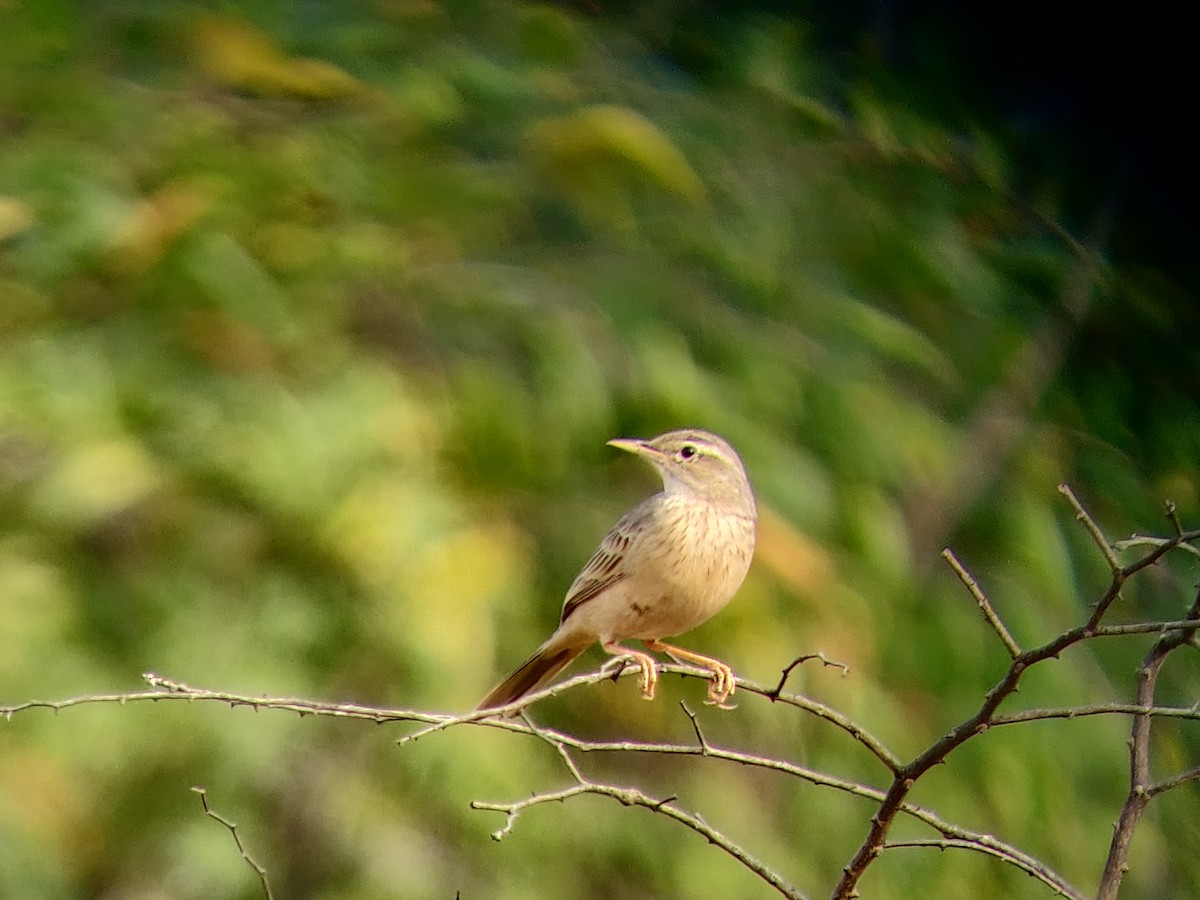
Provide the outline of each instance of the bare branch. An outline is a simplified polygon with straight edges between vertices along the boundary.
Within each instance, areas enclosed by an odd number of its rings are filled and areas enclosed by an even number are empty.
[[[1146,790],[1147,795],[1152,798],[1160,794],[1189,783],[1200,780],[1200,766],[1198,766],[1149,786]]]
[[[912,761],[894,770],[894,778],[870,824],[867,835],[845,868],[833,895],[836,900],[851,900],[858,895],[857,885],[863,874],[883,850],[890,828],[916,781],[933,767],[943,762],[957,747],[990,728],[1000,705],[1017,690],[1025,672],[1032,666],[1058,656],[1071,646],[1097,636],[1103,617],[1129,577],[1156,562],[1173,549],[1200,537],[1200,532],[1180,533],[1123,569],[1098,528],[1066,484],[1059,489],[1066,496],[1105,557],[1112,575],[1110,583],[1085,623],[1058,635],[1041,646],[1023,652],[1013,659],[1007,671],[986,695],[978,710],[932,744]],[[1104,879],[1120,881],[1119,870],[1112,868],[1113,859],[1119,856],[1122,867],[1127,856],[1128,844],[1145,803],[1144,793],[1149,780],[1136,778],[1117,830]],[[1134,715],[1134,751],[1147,743],[1151,715]],[[1158,646],[1172,640],[1177,644],[1194,640],[1195,628],[1171,632],[1159,639]],[[1152,688],[1149,695],[1139,694],[1136,706],[1153,707]],[[1188,619],[1200,618],[1200,602],[1189,612]],[[1145,728],[1145,737],[1138,739],[1139,727]],[[1112,900],[1115,894],[1102,895],[1101,900]]]
[[[1043,871],[1037,866],[1031,866],[1026,861],[1012,856],[1001,849],[970,840],[954,839],[940,840],[913,840],[889,842],[884,845],[884,850],[914,848],[933,848],[941,850],[954,849],[961,849],[984,853],[995,857],[1018,868],[1043,883],[1058,895],[1076,900],[1083,900],[1084,895],[1048,879],[1044,877]]]
[[[16,714],[40,707],[56,711],[86,704],[178,701],[217,702],[231,706],[289,711],[302,715],[316,715],[361,719],[381,724],[391,722],[416,722],[428,726],[398,740],[401,745],[426,735],[462,724],[474,724],[504,730],[521,731],[520,725],[500,714],[504,711],[524,708],[536,702],[588,684],[597,684],[613,677],[613,672],[603,668],[567,679],[500,710],[474,711],[458,715],[407,709],[381,708],[341,703],[329,703],[297,698],[258,697],[199,688],[148,673],[146,679],[158,688],[148,691],[87,695],[55,701],[33,700],[10,706],[0,706],[0,716],[9,719]],[[846,732],[892,770],[899,766],[898,757],[867,731],[844,715],[819,702],[794,694],[775,695],[772,688],[739,678],[739,689],[803,710],[827,721]],[[706,670],[674,663],[660,663],[660,671],[708,681],[712,675]],[[635,673],[636,669],[618,675]]]
[[[1150,765],[1150,742],[1153,717],[1146,713],[1134,716],[1130,741],[1130,788],[1124,805],[1115,825],[1109,852],[1097,893],[1097,900],[1116,900],[1124,875],[1128,868],[1128,857],[1134,833],[1156,786],[1151,780]],[[1169,632],[1160,637],[1147,654],[1137,674],[1136,704],[1152,708],[1158,677],[1165,662],[1172,652],[1192,640],[1197,629],[1189,628]],[[1188,614],[1188,619],[1200,618],[1200,591],[1198,591]],[[1159,793],[1176,785],[1176,780],[1172,779],[1158,784]],[[1191,772],[1184,772],[1178,784],[1191,780]]]
[[[524,808],[593,793],[666,815],[711,840],[787,896],[801,896],[759,860],[671,798],[655,799],[636,787],[595,783],[583,775],[572,752],[628,752],[701,757],[772,770],[867,800],[876,806],[868,835],[845,870],[833,896],[853,898],[863,871],[886,849],[919,846],[977,850],[1033,875],[1059,895],[1077,900],[1083,895],[1038,859],[997,839],[942,820],[932,811],[908,802],[914,782],[965,742],[997,725],[1101,715],[1125,715],[1133,717],[1130,794],[1117,826],[1102,889],[1119,883],[1127,846],[1145,805],[1153,795],[1200,779],[1200,767],[1152,784],[1148,772],[1149,722],[1161,717],[1200,721],[1200,704],[1191,708],[1154,706],[1153,684],[1166,653],[1196,639],[1200,626],[1200,595],[1185,620],[1106,625],[1101,621],[1128,578],[1153,564],[1177,547],[1191,550],[1200,533],[1179,530],[1171,539],[1145,539],[1149,552],[1126,567],[1112,569],[1112,547],[1107,548],[1112,579],[1086,622],[1022,652],[978,585],[948,549],[944,555],[1011,656],[1009,668],[985,696],[978,709],[906,764],[881,742],[843,714],[805,696],[782,693],[789,677],[800,664],[812,658],[847,671],[821,654],[802,655],[782,670],[780,681],[771,687],[739,679],[739,689],[798,708],[836,726],[865,748],[893,774],[891,785],[882,790],[776,759],[710,744],[697,715],[681,703],[696,736],[695,746],[653,744],[630,741],[592,742],[540,727],[527,714],[532,704],[580,686],[622,677],[623,669],[604,668],[567,679],[504,709],[453,715],[406,709],[379,709],[351,704],[329,704],[293,698],[252,697],[206,690],[151,674],[144,676],[152,690],[25,703],[0,709],[5,718],[36,707],[58,710],[87,703],[185,700],[222,702],[232,707],[275,708],[306,715],[326,715],[380,722],[411,721],[421,726],[400,744],[461,724],[533,735],[553,746],[576,783],[573,787],[508,804],[472,803],[475,808],[504,812],[507,818],[496,839],[511,831]],[[1016,691],[1029,667],[1058,656],[1074,645],[1096,638],[1157,633],[1159,638],[1141,671],[1137,701],[998,713],[999,707]],[[911,817],[933,829],[940,838],[921,841],[888,842],[887,835],[897,816]],[[1063,490],[1101,549],[1109,546],[1068,488]],[[686,665],[667,662],[662,671],[707,680],[710,672]],[[521,713],[521,720],[496,714],[505,711]]]
[[[199,795],[204,813],[224,826],[231,834],[241,857],[257,876],[262,886],[263,894],[267,900],[274,900],[266,869],[257,862],[248,852],[241,838],[237,825],[211,808],[208,801],[206,788],[199,786],[193,786],[190,790]]]
[[[1175,630],[1200,628],[1200,620],[1181,620],[1175,621],[1146,622],[1115,625],[1101,625],[1096,627],[1093,632],[1095,637],[1122,636],[1141,634],[1163,633]]]
[[[590,741],[548,728],[526,729],[518,727],[519,731],[567,746],[584,753],[605,752],[644,753],[704,757],[751,767],[773,770],[805,781],[819,787],[830,788],[877,803],[884,801],[885,793],[878,789],[823,773],[786,761],[709,744],[706,750],[698,746],[664,744],[627,741]],[[924,824],[942,836],[987,848],[996,858],[1018,860],[1023,871],[1037,871],[1037,877],[1062,895],[1082,900],[1082,896],[1060,875],[1035,857],[990,835],[971,830],[945,820],[929,809],[906,801],[899,806],[900,813]]]
[[[1148,540],[1144,542],[1154,547],[1151,552],[1122,569],[1120,574],[1122,579],[1126,579],[1136,573],[1155,564],[1168,553],[1176,549],[1181,549],[1185,551],[1195,553],[1196,549],[1191,545],[1200,540],[1200,530],[1192,530],[1175,535],[1169,539]]]
[[[1200,708],[1195,706],[1186,708],[1174,707],[1140,706],[1136,704],[1109,703],[1074,707],[1052,708],[1029,710],[994,716],[989,723],[989,727],[1018,724],[1034,721],[1054,719],[1072,719],[1104,715],[1123,715],[1161,717],[1187,719],[1200,721]]]
[[[975,580],[965,569],[950,549],[946,548],[942,550],[942,555],[976,602],[985,619],[996,633],[1008,652],[1011,658],[1016,659],[1021,653],[1021,649],[999,617],[991,603]]]
[[[1164,514],[1173,527],[1176,536],[1182,535],[1184,530],[1178,514],[1178,509],[1176,503],[1170,499],[1164,500]]]
[[[535,795],[525,800],[510,804],[472,801],[471,808],[504,812],[507,817],[505,826],[492,835],[498,841],[511,832],[517,817],[524,809],[549,802],[560,802],[584,794],[593,794],[611,798],[625,806],[640,807],[665,816],[684,825],[724,851],[790,900],[807,900],[806,895],[786,882],[783,878],[742,847],[731,840],[721,832],[705,823],[701,818],[682,809],[669,799],[656,799],[639,790],[588,781],[560,791]]]
[[[830,788],[880,804],[886,799],[884,791],[784,761],[723,748],[707,743],[697,746],[659,744],[629,741],[592,742],[533,725],[530,721],[474,712],[458,716],[407,709],[372,708],[353,704],[335,704],[289,698],[255,697],[203,689],[150,674],[146,679],[159,687],[151,691],[78,697],[60,701],[32,701],[12,707],[0,707],[0,713],[9,719],[13,713],[37,707],[58,710],[89,703],[120,703],[147,701],[217,702],[256,709],[275,709],[303,714],[361,719],[376,723],[413,721],[441,730],[461,724],[539,736],[583,752],[625,752],[706,757],[742,765],[771,769],[821,787]],[[1023,869],[1038,868],[1047,883],[1068,896],[1077,896],[1067,882],[1035,858],[988,835],[977,833],[942,819],[930,810],[903,801],[897,811],[924,823],[941,835],[995,849],[997,858],[1021,859]],[[843,715],[803,696],[787,694],[774,695],[774,688],[740,680],[742,689],[811,713],[832,722],[870,750],[890,771],[900,767],[896,757],[872,736]],[[604,669],[577,676],[536,695],[544,697],[611,678],[611,672]],[[708,672],[676,664],[664,664],[662,669],[686,677],[708,679]],[[579,794],[596,792],[578,788],[541,796],[537,802],[563,801]],[[496,807],[501,811],[512,809],[512,817],[498,833],[501,838],[511,830],[519,813],[531,803]],[[430,729],[420,729],[415,735],[428,733]]]
[[[491,836],[498,841],[511,832],[518,816],[524,809],[548,802],[561,802],[584,793],[608,797],[626,806],[641,807],[674,820],[703,836],[711,843],[723,850],[789,900],[809,900],[804,894],[784,880],[782,876],[716,828],[709,825],[700,817],[683,809],[674,803],[676,797],[654,798],[638,789],[596,782],[583,776],[568,751],[566,742],[559,741],[556,733],[538,728],[526,719],[531,733],[555,747],[576,782],[574,787],[560,791],[535,795],[525,800],[509,804],[472,801],[471,808],[503,812],[507,815],[505,825]]]
[[[1112,547],[1104,536],[1096,522],[1084,508],[1068,484],[1060,484],[1058,490],[1065,496],[1075,512],[1077,520],[1081,521],[1104,557],[1112,574],[1117,575],[1121,570],[1121,566]]]
[[[800,655],[782,670],[780,680],[774,689],[765,694],[769,699],[777,700],[792,672],[803,663],[815,659],[820,660],[824,667],[840,668],[843,676],[849,674],[849,666],[844,663],[830,660],[821,652]]]
[[[1165,545],[1176,545],[1177,538],[1167,539],[1134,534],[1127,538],[1114,543],[1115,549],[1119,551],[1141,547],[1161,547]],[[1200,548],[1196,547],[1189,543],[1178,544],[1179,548],[1200,558]]]
[[[610,680],[615,681],[624,676],[639,672],[637,666],[626,666],[623,660],[618,660],[619,664],[614,670],[610,659],[599,670],[574,676],[523,697],[505,706],[486,710],[477,710],[457,716],[447,715],[439,717],[425,728],[416,731],[397,740],[397,745],[402,746],[425,736],[457,725],[483,722],[495,718],[504,718],[513,713],[522,713],[538,701],[552,697],[585,684],[592,684]],[[712,673],[705,672],[703,677],[710,678]],[[690,670],[681,674],[693,674]]]
[[[688,707],[684,701],[680,701],[680,705],[685,714],[689,718],[699,745],[703,755],[709,755],[709,745],[702,731],[696,714]]]
[[[507,815],[504,826],[491,834],[493,840],[500,841],[512,831],[521,812],[529,807],[552,802],[561,802],[588,792],[584,785],[576,785],[561,791],[536,794],[525,800],[509,804],[480,801],[471,801],[470,805],[472,809],[502,812]]]

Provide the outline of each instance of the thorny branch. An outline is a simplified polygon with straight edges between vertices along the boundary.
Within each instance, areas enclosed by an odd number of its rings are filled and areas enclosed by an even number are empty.
[[[1153,694],[1159,671],[1170,652],[1186,644],[1196,644],[1200,629],[1200,593],[1184,620],[1109,624],[1102,621],[1129,579],[1177,549],[1194,552],[1200,531],[1185,531],[1173,517],[1174,537],[1164,539],[1136,536],[1113,547],[1068,487],[1061,489],[1107,562],[1112,579],[1085,622],[1032,649],[1022,650],[977,582],[949,551],[945,556],[1011,658],[1007,671],[986,695],[976,711],[907,763],[867,730],[838,711],[802,695],[782,692],[791,674],[800,664],[813,659],[846,672],[846,667],[817,654],[799,656],[783,669],[778,683],[770,686],[738,679],[738,689],[803,711],[843,731],[884,766],[892,780],[886,791],[793,763],[714,744],[703,734],[698,717],[683,705],[697,743],[671,744],[630,741],[590,741],[534,724],[523,711],[533,704],[573,689],[623,677],[624,669],[604,668],[567,679],[511,706],[522,718],[507,718],[490,711],[455,715],[408,709],[387,709],[283,697],[256,697],[199,688],[147,672],[147,690],[74,697],[56,701],[35,700],[0,708],[4,720],[39,707],[56,712],[84,704],[148,702],[214,702],[241,707],[364,720],[376,723],[411,722],[421,726],[397,742],[401,745],[461,724],[535,736],[555,749],[573,780],[573,785],[513,803],[472,803],[474,808],[504,812],[507,818],[496,839],[511,832],[522,810],[591,793],[667,816],[709,840],[786,897],[804,895],[754,855],[670,797],[657,799],[636,787],[602,783],[585,777],[573,754],[606,753],[645,753],[703,758],[722,763],[766,769],[862,799],[876,807],[866,838],[844,870],[832,897],[853,898],[865,869],[885,850],[919,847],[973,850],[996,858],[1030,875],[1059,896],[1080,900],[1085,896],[1039,859],[990,835],[963,828],[908,800],[913,784],[960,745],[995,726],[1102,715],[1120,715],[1132,718],[1130,791],[1116,826],[1098,896],[1112,900],[1128,865],[1128,844],[1150,799],[1175,787],[1200,781],[1200,766],[1156,781],[1151,780],[1149,760],[1150,724],[1158,718],[1200,721],[1200,703],[1190,707],[1156,705]],[[1026,670],[1084,641],[1144,634],[1158,636],[1139,671],[1134,703],[1111,703],[999,712],[999,707],[1015,693]],[[887,836],[898,815],[922,823],[938,835],[933,839],[890,841]],[[244,859],[258,873],[268,899],[271,895],[265,871],[247,855],[234,825],[210,810],[202,788],[197,788],[206,812],[230,829]],[[709,678],[708,671],[668,662],[661,670],[689,678]],[[1127,566],[1120,566],[1115,552],[1136,547],[1148,552]]]
[[[842,779],[786,761],[712,745],[700,734],[697,745],[676,745],[659,743],[624,741],[589,741],[552,729],[534,726],[530,724],[509,729],[536,736],[582,753],[622,752],[705,757],[716,760],[775,771],[801,779],[814,785],[836,790],[877,803],[885,798],[884,792],[859,783]],[[990,835],[970,830],[946,821],[929,809],[909,802],[901,804],[900,813],[924,824],[948,840],[954,840],[963,846],[976,846],[980,851],[1012,863],[1040,881],[1057,894],[1078,900],[1083,896],[1047,865],[1029,854]],[[549,792],[530,799],[542,798],[541,802],[558,801],[560,792]],[[526,801],[521,808],[534,804]]]
[[[1042,645],[1015,655],[1001,680],[986,694],[978,710],[908,763],[895,768],[893,780],[872,820],[866,837],[845,868],[832,896],[837,900],[851,900],[858,896],[858,884],[867,868],[887,848],[887,834],[917,780],[966,741],[986,732],[998,718],[997,708],[1017,690],[1023,675],[1032,666],[1057,656],[1075,644],[1104,635],[1101,621],[1130,577],[1156,563],[1171,550],[1200,540],[1200,531],[1185,532],[1176,527],[1176,535],[1159,543],[1147,555],[1123,567],[1101,530],[1068,486],[1060,485],[1060,492],[1065,496],[1110,568],[1111,581],[1085,623],[1061,634]],[[1110,860],[1101,881],[1100,897],[1109,900],[1116,893],[1105,893],[1108,884],[1120,877],[1112,868],[1114,854],[1120,857],[1118,868],[1125,866],[1129,842],[1117,848],[1122,824],[1128,819],[1130,835],[1147,801],[1144,784],[1139,779],[1140,751],[1148,755],[1149,729],[1153,715],[1135,714],[1132,746],[1134,784],[1114,838]],[[1161,660],[1152,669],[1149,663],[1154,651],[1141,672],[1137,707],[1153,708],[1153,686]],[[1165,648],[1167,642],[1174,642],[1161,655],[1192,639],[1196,629],[1184,628],[1161,637],[1155,648]],[[1200,618],[1200,608],[1194,605],[1187,618]],[[1007,651],[1012,649],[1000,634]],[[1146,732],[1139,740],[1139,726]]]
[[[255,873],[259,880],[266,900],[273,900],[273,894],[270,885],[267,870],[250,855],[243,842],[236,824],[211,808],[208,800],[206,787],[195,786],[190,789],[199,796],[204,813],[222,825],[230,832],[240,856]]]
[[[1151,716],[1142,713],[1134,715],[1130,743],[1130,790],[1117,821],[1096,900],[1115,900],[1128,865],[1128,856],[1135,830],[1146,807],[1155,794],[1193,780],[1196,769],[1156,785],[1151,782],[1150,757]],[[1190,641],[1196,631],[1194,627],[1170,632],[1160,637],[1147,654],[1137,674],[1136,705],[1153,706],[1157,679],[1169,655],[1179,647]],[[1190,619],[1200,617],[1200,590],[1188,614]]]
[[[728,854],[789,900],[809,900],[806,896],[755,856],[697,815],[685,810],[675,802],[675,796],[657,799],[636,788],[602,783],[590,780],[583,775],[571,755],[567,744],[554,733],[540,728],[526,717],[525,723],[530,733],[540,738],[556,750],[576,785],[560,791],[537,794],[516,803],[495,803],[472,801],[471,808],[503,812],[506,816],[505,825],[491,836],[498,841],[510,833],[520,813],[526,808],[549,802],[561,802],[581,794],[593,794],[611,798],[625,806],[641,807],[670,818],[701,835]]]

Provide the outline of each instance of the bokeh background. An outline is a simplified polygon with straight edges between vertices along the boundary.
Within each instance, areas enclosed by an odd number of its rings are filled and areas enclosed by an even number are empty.
[[[552,629],[564,589],[612,521],[655,487],[651,473],[603,442],[693,424],[723,433],[742,451],[764,509],[758,560],[735,604],[684,642],[768,683],[798,653],[822,651],[851,670],[805,668],[792,684],[854,717],[902,754],[914,754],[970,712],[1004,669],[1005,654],[937,553],[954,546],[1026,646],[1079,622],[1104,583],[1105,567],[1055,488],[1069,481],[1111,536],[1164,529],[1164,498],[1195,527],[1200,436],[1195,258],[1138,117],[1100,128],[1078,91],[1020,93],[1038,82],[979,69],[966,25],[813,10],[678,3],[545,5],[407,0],[238,4],[16,1],[0,9],[0,704],[139,688],[142,671],[235,692],[464,712]],[[526,738],[461,728],[397,749],[401,728],[176,703],[26,712],[0,724],[0,897],[119,899],[261,897],[260,885],[188,788],[200,783],[268,871],[278,898],[767,897],[770,889],[702,840],[663,819],[592,797],[529,811],[501,844],[488,839],[503,820],[468,801],[516,799],[569,781],[551,748]],[[913,798],[1043,858],[1085,891],[1094,887],[1125,788],[1127,722],[1114,718],[1002,728],[963,748]],[[816,897],[827,892],[867,829],[869,805],[773,775],[641,756],[583,760],[591,774],[673,795]],[[880,785],[885,774],[855,743],[811,718],[747,697],[734,713],[700,712],[708,738]],[[656,704],[639,703],[631,681],[574,692],[538,709],[543,721],[589,735],[691,741],[679,698],[698,708],[703,686],[668,678]],[[884,855],[862,886],[873,898],[1048,896],[1030,879],[978,855],[909,850]],[[1195,786],[1156,799],[1135,843],[1128,897],[1182,897],[1200,883]],[[1074,651],[1031,676],[1016,705],[1061,705],[1129,698],[1145,638]],[[1126,592],[1115,617],[1175,619],[1188,605],[1196,565],[1159,566]],[[1163,776],[1195,764],[1200,741],[1186,722],[1156,724],[1155,768]],[[1167,667],[1161,700],[1191,704],[1200,685],[1194,658]]]

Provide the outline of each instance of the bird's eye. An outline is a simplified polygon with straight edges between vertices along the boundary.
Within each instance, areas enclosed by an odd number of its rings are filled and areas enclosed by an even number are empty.
[[[689,460],[695,457],[699,452],[697,446],[690,444],[685,444],[680,449],[678,453],[681,460]]]

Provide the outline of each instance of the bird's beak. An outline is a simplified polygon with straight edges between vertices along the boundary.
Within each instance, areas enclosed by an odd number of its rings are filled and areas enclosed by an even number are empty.
[[[618,438],[607,441],[608,445],[651,460],[661,457],[661,452],[651,446],[647,441],[640,439]]]

